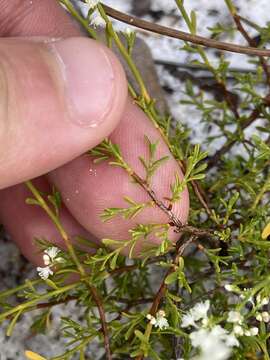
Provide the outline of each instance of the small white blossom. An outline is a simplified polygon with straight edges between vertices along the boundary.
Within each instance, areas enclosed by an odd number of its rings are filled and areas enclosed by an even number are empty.
[[[129,36],[134,32],[133,29],[129,28],[131,27],[126,27],[125,32],[127,36]]]
[[[93,8],[98,5],[99,1],[97,0],[86,0],[86,4],[88,5],[90,9]]]
[[[259,293],[256,297],[257,306],[261,307],[265,305],[268,305],[269,301],[269,297],[264,297],[263,299]]]
[[[213,353],[215,356],[215,360],[225,360],[229,358],[231,354],[233,346],[239,346],[239,343],[233,334],[230,334],[218,324],[211,329],[202,328],[191,333],[190,336],[191,342],[194,347],[199,347],[201,351],[199,356],[193,359],[200,360],[207,360],[213,358]]]
[[[264,319],[262,319],[262,314],[258,313],[256,316],[256,320],[260,322]]]
[[[268,304],[269,302],[269,298],[268,297],[264,297],[261,302],[262,307],[263,306]]]
[[[47,266],[50,265],[51,261],[50,257],[46,254],[44,254],[43,257],[44,264]]]
[[[270,316],[268,312],[264,311],[265,312],[262,312],[261,316],[263,321],[266,323],[268,323],[270,320]]]
[[[86,2],[78,1],[77,0],[77,4],[80,10],[83,17],[86,18],[88,17],[88,14],[90,10],[96,7],[99,1],[95,0],[86,0]]]
[[[157,317],[156,319],[156,323],[154,325],[162,330],[168,328],[169,326],[169,324],[166,318],[164,317]]]
[[[196,321],[207,318],[207,313],[210,307],[210,302],[208,299],[207,301],[198,303],[193,307],[190,311],[193,316],[195,320]]]
[[[234,286],[230,284],[226,284],[224,287],[226,291],[227,290],[229,292],[235,291],[234,290]]]
[[[105,27],[106,23],[105,21],[100,14],[99,11],[96,11],[92,14],[90,24],[95,27]]]
[[[235,325],[233,329],[234,334],[241,336],[245,335],[244,334],[244,331],[242,327],[243,326],[237,325]]]
[[[159,310],[157,314],[158,317],[165,317],[166,315],[165,311],[163,310]]]
[[[261,303],[261,296],[259,293],[256,297],[256,301],[258,305],[259,304]]]
[[[234,333],[230,333],[232,334],[228,334],[225,339],[225,341],[227,345],[227,346],[232,347],[237,347],[239,346],[239,342],[235,336]]]
[[[247,330],[244,332],[245,336],[254,336],[258,335],[259,331],[260,330],[256,327],[254,327],[250,328],[249,330]]]
[[[169,327],[169,324],[165,316],[166,316],[165,311],[163,310],[159,310],[157,313],[157,314],[156,318],[150,314],[147,314],[146,317],[149,320],[150,324],[155,326],[156,327],[160,328],[161,330]]]
[[[47,267],[37,267],[37,271],[39,276],[44,280],[48,279],[50,275],[53,275],[53,272],[49,266],[45,266]]]
[[[182,325],[181,325],[183,328],[191,326],[198,327],[196,323],[197,321],[202,320],[203,325],[206,326],[208,323],[208,318],[207,314],[210,307],[210,302],[208,299],[207,301],[198,303],[191,309],[190,309],[188,313],[183,316],[182,321]]]
[[[252,327],[250,330],[251,337],[252,336],[254,336],[258,335],[259,331],[260,330],[256,327]]]
[[[180,325],[184,328],[191,326],[192,326],[196,327],[196,325],[193,315],[189,313],[188,313],[184,315],[182,319],[182,324]]]
[[[237,323],[241,324],[243,319],[242,315],[237,311],[231,311],[228,313],[228,317],[227,321],[233,323]]]
[[[60,251],[58,248],[53,246],[49,248],[44,251],[43,260],[45,265],[47,266],[53,264],[53,263],[56,259]]]
[[[155,325],[156,323],[157,322],[155,317],[150,314],[147,314],[146,318],[148,319],[151,325]]]

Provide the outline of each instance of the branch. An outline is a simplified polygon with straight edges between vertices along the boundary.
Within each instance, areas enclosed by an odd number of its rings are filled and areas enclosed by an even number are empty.
[[[175,232],[180,233],[186,233],[194,235],[197,237],[208,236],[212,236],[211,230],[199,229],[195,227],[183,224],[179,218],[174,214],[171,208],[171,205],[167,206],[160,200],[157,197],[155,193],[145,181],[137,174],[133,170],[128,173],[147,193],[149,197],[153,200],[157,207],[167,215],[170,221],[169,225],[173,226],[175,228]],[[200,192],[198,186],[197,188],[195,184],[195,190],[196,194],[201,202],[202,200],[204,204],[208,213],[211,214],[211,211],[208,207],[203,198]],[[192,185],[194,186],[195,181]]]
[[[238,30],[246,40],[248,44],[252,47],[256,47],[257,45],[256,40],[252,39],[244,28],[241,22],[241,17],[236,13],[231,15],[233,16],[233,18]],[[264,70],[267,80],[268,85],[270,85],[270,71],[267,63],[261,54],[260,59],[260,61],[261,65]]]
[[[201,36],[196,35],[192,35],[188,33],[152,23],[124,13],[114,9],[102,3],[102,6],[107,15],[111,17],[120,21],[139,28],[156,33],[170,37],[178,39],[195,44],[226,51],[244,54],[256,56],[263,56],[270,57],[270,50],[262,49],[258,49],[255,47],[247,47],[239,45],[222,42],[213,39],[209,39]]]
[[[216,166],[221,157],[222,156],[226,153],[234,146],[237,141],[236,139],[234,140],[232,140],[224,144],[213,156],[209,157],[208,162],[208,169],[213,168],[211,167]],[[257,120],[261,112],[261,109],[259,108],[255,108],[250,115],[242,125],[240,130],[244,130],[256,120]]]
[[[214,78],[211,71],[201,65],[185,63],[174,61],[162,59],[154,59],[155,64],[160,65],[162,65],[169,68],[181,68],[194,71],[202,71],[209,74],[210,75],[204,76],[200,75],[199,78]],[[228,73],[237,73],[241,72],[242,73],[251,73],[256,74],[256,72],[255,68],[247,68],[229,67],[228,69]],[[231,79],[235,79],[235,77],[233,76],[227,76],[227,78]]]
[[[104,343],[106,355],[106,359],[108,360],[112,360],[112,356],[110,348],[109,335],[106,320],[105,313],[104,309],[103,304],[95,287],[91,286],[90,285],[90,289],[94,300],[97,306],[99,312],[101,324],[101,328],[104,338]]]
[[[169,275],[175,271],[175,267],[173,266],[167,271],[167,272],[163,279],[163,280],[158,291],[155,296],[151,307],[149,311],[150,315],[155,316],[158,310],[160,304],[167,291],[167,284],[165,283],[166,279]],[[176,254],[172,264],[177,266],[179,262],[179,259],[183,254],[186,248],[195,240],[196,236],[191,236],[189,239],[182,244],[178,246]],[[145,335],[149,338],[151,333],[152,327],[151,323],[149,322],[147,326],[145,331]],[[143,355],[136,356],[136,360],[143,360]]]

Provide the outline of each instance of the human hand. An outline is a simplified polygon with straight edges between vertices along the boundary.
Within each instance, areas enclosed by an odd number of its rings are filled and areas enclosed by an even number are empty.
[[[133,222],[119,219],[103,224],[100,219],[100,213],[107,207],[124,206],[123,196],[129,196],[139,202],[148,201],[148,195],[135,184],[131,183],[127,175],[123,170],[111,167],[106,164],[95,165],[89,156],[81,155],[90,148],[95,146],[110,134],[113,142],[119,144],[126,159],[139,174],[143,171],[137,156],[147,155],[147,148],[143,138],[145,134],[153,141],[160,139],[159,156],[169,155],[169,151],[161,139],[159,134],[141,110],[127,98],[127,85],[121,65],[110,51],[96,42],[80,37],[80,31],[55,0],[36,0],[31,2],[27,0],[0,0],[0,36],[6,37],[0,40],[0,75],[1,91],[0,114],[0,162],[0,215],[0,219],[26,257],[33,262],[39,262],[34,242],[34,237],[45,238],[61,246],[61,239],[54,226],[40,208],[25,205],[25,199],[29,194],[25,186],[19,183],[31,178],[40,177],[35,182],[40,190],[49,191],[51,183],[55,184],[62,195],[64,206],[61,217],[64,225],[71,237],[78,235],[92,236],[97,240],[107,237],[118,239],[126,239],[130,228],[136,223],[161,222],[167,221],[166,216],[157,208],[145,209]],[[153,188],[161,199],[169,195],[175,172],[179,171],[177,164],[172,158],[157,171],[153,179]],[[173,210],[184,223],[188,215],[188,192],[184,191],[181,202],[174,204]],[[172,232],[171,237],[176,240],[177,235]]]

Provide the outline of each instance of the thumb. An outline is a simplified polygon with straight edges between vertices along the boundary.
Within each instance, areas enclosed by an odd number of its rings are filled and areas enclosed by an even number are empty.
[[[31,40],[5,39],[0,39],[0,189],[43,174],[75,158],[100,142],[111,133],[120,119],[125,106],[127,95],[127,87],[124,73],[120,64],[110,50],[95,41],[84,38],[79,37],[62,40],[43,39],[39,42]]]

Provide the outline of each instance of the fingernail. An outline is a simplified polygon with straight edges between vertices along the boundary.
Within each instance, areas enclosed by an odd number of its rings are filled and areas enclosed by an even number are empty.
[[[114,82],[114,70],[108,54],[96,41],[78,37],[57,41],[50,44],[58,58],[64,80],[65,92],[66,98],[71,120],[82,127],[95,127],[104,120],[111,107],[113,102]]]

